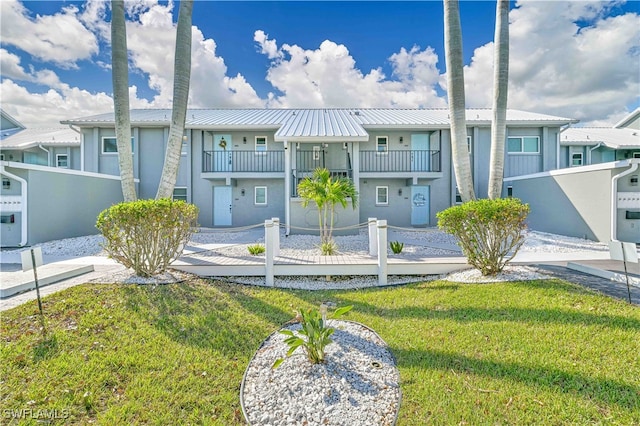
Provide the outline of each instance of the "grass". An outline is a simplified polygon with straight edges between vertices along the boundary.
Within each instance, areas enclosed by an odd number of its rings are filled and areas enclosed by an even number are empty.
[[[85,285],[71,288],[43,299],[49,334],[43,342],[35,301],[6,312],[2,315],[2,386],[0,403],[5,423],[18,422],[8,410],[30,409],[29,413],[56,413],[69,417],[52,421],[67,424],[243,424],[238,392],[244,370],[261,341],[294,315],[294,308],[317,306],[324,300],[355,307],[346,317],[370,326],[384,338],[395,355],[401,375],[402,401],[398,425],[458,424],[640,424],[640,309],[557,280],[473,285],[437,281],[399,287],[349,291],[310,292],[255,288],[196,279],[187,283],[162,286],[108,285]],[[37,424],[28,415],[23,424]]]

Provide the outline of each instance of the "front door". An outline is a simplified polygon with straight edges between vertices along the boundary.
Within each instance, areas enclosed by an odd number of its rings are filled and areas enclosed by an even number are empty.
[[[411,225],[416,226],[424,226],[429,224],[429,200],[430,186],[411,186]]]
[[[213,186],[213,226],[232,226],[232,186]]]
[[[420,134],[411,134],[411,171],[429,171],[430,159],[430,138],[429,134],[424,133]]]

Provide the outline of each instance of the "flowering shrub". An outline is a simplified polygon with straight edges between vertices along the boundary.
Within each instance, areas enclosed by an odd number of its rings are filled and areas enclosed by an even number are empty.
[[[515,255],[524,242],[524,237],[523,233],[526,228],[525,220],[529,212],[529,206],[514,198],[484,199],[467,202],[447,209],[437,213],[438,227],[458,238],[463,254],[467,257],[469,264],[478,269],[485,276],[495,275],[502,271],[504,267]]]
[[[104,248],[109,256],[126,267],[133,269],[136,275],[144,277],[152,276],[166,271],[170,263],[180,256],[185,245],[192,235],[198,214],[198,208],[194,205],[181,201],[173,201],[168,198],[158,200],[141,200],[113,205],[99,214],[96,225],[105,238]]]

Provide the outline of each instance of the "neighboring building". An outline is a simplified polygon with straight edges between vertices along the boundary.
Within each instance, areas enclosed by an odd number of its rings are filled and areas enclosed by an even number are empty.
[[[0,140],[11,135],[16,132],[21,130],[26,127],[10,115],[0,108]]]
[[[297,184],[317,167],[325,167],[335,175],[352,179],[360,195],[358,208],[337,211],[336,228],[366,222],[369,217],[385,218],[390,225],[409,227],[432,226],[436,224],[436,213],[457,202],[456,187],[451,165],[450,122],[447,109],[353,109],[208,109],[188,111],[181,163],[174,197],[194,203],[200,208],[199,224],[208,227],[246,226],[278,216],[293,234],[303,228],[317,228],[316,211],[302,209],[296,190]],[[560,128],[576,121],[567,118],[510,110],[507,114],[507,151],[505,155],[505,176],[516,176],[556,169],[558,162]],[[137,189],[139,198],[151,198],[155,196],[163,164],[171,114],[171,110],[131,110],[134,174],[139,180]],[[63,121],[81,131],[81,162],[83,171],[112,175],[119,175],[113,113]],[[486,197],[489,169],[491,109],[469,109],[467,113],[468,141],[476,190],[479,197]]]
[[[68,127],[46,129],[23,129],[0,140],[0,160],[10,161],[38,165],[80,170],[81,166],[80,133]]]
[[[640,107],[611,128],[571,127],[561,130],[558,170],[505,178],[504,185],[508,193],[530,204],[532,210],[527,221],[532,229],[607,242],[611,240],[618,240],[640,243],[640,188],[638,184],[640,157]]]
[[[639,107],[611,128],[595,127],[568,127],[561,132],[560,143],[560,152],[558,168],[575,167],[586,165],[597,164],[636,158],[640,158],[640,108]]]

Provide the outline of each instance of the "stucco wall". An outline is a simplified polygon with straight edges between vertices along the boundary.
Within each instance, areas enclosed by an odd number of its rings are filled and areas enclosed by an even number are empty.
[[[505,179],[504,188],[512,187],[512,194],[530,205],[531,211],[527,221],[530,229],[605,242],[610,240],[612,194],[611,189],[612,177],[628,169],[628,167],[614,167],[612,162],[610,168],[590,166],[570,169],[556,174],[525,176],[512,179]],[[640,242],[639,221],[625,221],[623,211],[618,211],[618,238],[628,241]],[[624,183],[620,182],[619,191],[624,189]]]

